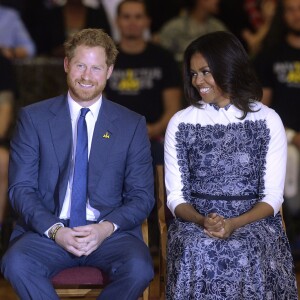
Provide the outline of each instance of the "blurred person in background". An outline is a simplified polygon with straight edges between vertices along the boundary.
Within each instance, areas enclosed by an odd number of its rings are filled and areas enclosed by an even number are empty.
[[[181,76],[177,65],[173,58],[171,53],[160,46],[147,41],[144,36],[144,32],[149,29],[150,23],[150,19],[145,2],[141,0],[125,0],[121,1],[117,9],[117,24],[120,34],[120,40],[118,46],[119,54],[114,69],[114,71],[107,84],[105,92],[108,98],[124,106],[145,116],[147,122],[148,134],[151,142],[153,159],[155,164],[163,162],[163,142],[165,130],[168,122],[175,112],[179,110],[181,105],[182,92],[181,85]]]
[[[1,4],[0,0],[0,51],[3,55],[9,59],[23,58],[32,57],[35,55],[36,51],[35,45],[30,35],[19,14],[15,9],[7,7]]]
[[[268,31],[272,22],[276,10],[277,0],[221,0],[220,5],[220,11],[218,15],[223,22],[225,23],[229,30],[237,36],[243,44],[250,56],[254,57],[260,49],[261,43]]]
[[[286,132],[288,144],[288,151],[287,172],[285,184],[285,211],[288,235],[291,241],[293,251],[299,251],[300,247],[300,226],[299,222],[300,210],[300,116],[300,46],[300,0],[279,0],[277,6],[277,10],[269,31],[262,43],[262,48],[254,61],[255,66],[263,86],[263,103],[272,107],[279,114],[282,119]]]
[[[6,5],[18,10],[36,46],[36,54],[40,56],[57,56],[62,57],[64,56],[63,47],[63,43],[66,37],[84,28],[102,28],[106,33],[110,34],[111,30],[104,7],[99,0],[12,0],[0,0]]]
[[[190,42],[198,37],[211,32],[223,30],[226,32],[227,28],[223,22],[215,17],[219,11],[219,0],[189,0],[185,2],[185,12],[165,23],[157,35],[157,41],[168,50],[172,52],[177,62],[181,65],[184,51]]]

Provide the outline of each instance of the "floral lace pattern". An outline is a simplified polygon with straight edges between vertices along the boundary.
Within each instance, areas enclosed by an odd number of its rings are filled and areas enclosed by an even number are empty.
[[[280,213],[275,216],[269,217],[237,229],[229,238],[224,240],[210,238],[204,233],[202,228],[194,224],[177,219],[170,225],[168,239],[168,278],[166,292],[167,299],[177,300],[200,299],[219,300],[229,299],[233,300],[290,299],[298,299],[292,258],[287,238],[282,226]],[[176,135],[176,149],[178,164],[180,169],[184,196],[200,213],[205,215],[211,212],[216,212],[227,218],[235,217],[251,209],[264,194],[264,178],[266,159],[270,137],[270,133],[264,120],[257,120],[224,125],[205,126],[180,123]],[[236,196],[237,200],[218,200],[204,197],[205,195],[216,196],[217,199],[228,196]],[[237,196],[258,195],[249,200],[239,200]]]
[[[217,124],[216,126],[208,125],[203,127],[199,124],[195,125],[180,123],[176,135],[176,139],[177,143],[176,147],[178,162],[182,176],[187,198],[191,192],[195,192],[216,195],[245,195],[255,193],[263,196],[263,191],[264,183],[259,180],[263,181],[265,169],[266,155],[270,138],[270,134],[265,121],[261,120],[257,121],[246,121],[243,123],[233,123],[226,126]]]

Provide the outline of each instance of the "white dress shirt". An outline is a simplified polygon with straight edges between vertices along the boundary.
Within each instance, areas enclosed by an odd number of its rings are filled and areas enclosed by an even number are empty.
[[[70,94],[68,92],[68,102],[70,111],[72,126],[73,139],[72,160],[72,165],[70,174],[68,182],[68,185],[64,201],[60,215],[60,219],[69,219],[70,215],[71,201],[72,188],[74,167],[76,146],[77,132],[77,122],[80,115],[81,106],[71,98]],[[86,118],[88,137],[88,157],[90,152],[93,135],[94,129],[98,116],[102,101],[102,96],[100,96],[99,100],[95,103],[89,107],[87,107],[91,110],[87,113]],[[86,208],[87,216],[87,220],[91,221],[95,221],[100,217],[100,212],[90,206],[89,199],[87,199],[87,204]]]

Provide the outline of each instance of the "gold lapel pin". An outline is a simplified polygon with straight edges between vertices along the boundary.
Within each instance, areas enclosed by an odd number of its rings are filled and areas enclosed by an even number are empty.
[[[109,133],[107,131],[103,136],[103,138],[105,138],[109,139],[110,137]]]

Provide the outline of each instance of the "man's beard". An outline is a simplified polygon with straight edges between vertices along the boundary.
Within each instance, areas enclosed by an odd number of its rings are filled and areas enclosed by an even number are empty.
[[[78,82],[74,83],[67,75],[67,82],[70,90],[76,98],[76,99],[73,100],[78,100],[83,102],[87,102],[93,100],[101,95],[101,93],[102,93],[106,83],[104,83],[101,85],[97,85],[95,89],[93,90],[85,90],[80,88]]]

